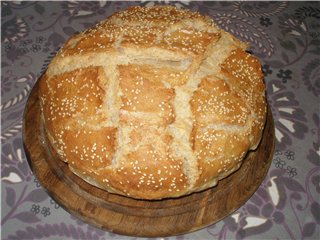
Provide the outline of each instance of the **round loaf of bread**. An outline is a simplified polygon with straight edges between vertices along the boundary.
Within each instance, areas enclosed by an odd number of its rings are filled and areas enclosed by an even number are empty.
[[[197,13],[168,6],[142,7],[137,6],[114,14],[95,26],[71,37],[62,47],[49,65],[47,70],[40,80],[39,94],[42,120],[46,135],[52,148],[76,175],[93,185],[109,192],[139,199],[158,199],[182,196],[215,186],[219,180],[227,176],[239,168],[248,151],[255,149],[259,144],[265,123],[266,111],[265,89],[259,61],[245,51],[248,46],[226,32],[216,27],[211,19]]]

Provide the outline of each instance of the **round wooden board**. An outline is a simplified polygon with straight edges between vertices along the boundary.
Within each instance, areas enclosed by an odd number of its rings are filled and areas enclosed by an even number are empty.
[[[87,183],[72,173],[66,164],[60,160],[56,153],[51,149],[44,135],[40,119],[40,110],[38,94],[38,83],[36,83],[29,97],[24,114],[23,135],[23,141],[25,150],[30,167],[42,186],[46,189],[50,196],[66,210],[86,222],[102,229],[119,234],[134,236],[154,237],[178,235],[197,230],[219,221],[232,213],[245,203],[257,189],[263,180],[269,168],[274,148],[274,124],[270,109],[268,109],[267,121],[262,140],[257,150],[248,154],[240,169],[228,177],[220,181],[216,187],[180,198],[151,201],[137,200],[106,192]]]

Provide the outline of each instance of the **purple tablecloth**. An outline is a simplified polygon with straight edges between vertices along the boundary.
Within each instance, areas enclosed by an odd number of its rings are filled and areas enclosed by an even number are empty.
[[[320,63],[320,2],[170,2],[170,4],[199,11],[212,17],[220,27],[232,33],[250,44],[252,53],[261,59],[267,91],[267,96],[274,118],[276,129],[276,148],[268,174],[256,193],[236,212],[216,224],[186,235],[172,237],[169,239],[320,239],[320,197],[319,123]],[[2,202],[1,211],[1,229],[2,239],[132,239],[132,237],[123,236],[100,230],[84,223],[66,212],[46,193],[30,170],[23,149],[21,132],[23,110],[31,89],[59,47],[69,36],[94,24],[108,16],[115,11],[123,9],[130,5],[168,4],[168,2],[104,2],[23,2],[1,2],[2,19],[1,26],[1,71],[1,140],[2,144],[1,163]]]

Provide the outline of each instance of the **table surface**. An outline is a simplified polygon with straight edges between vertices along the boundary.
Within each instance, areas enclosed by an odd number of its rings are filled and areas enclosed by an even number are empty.
[[[30,170],[23,149],[21,132],[22,128],[22,117],[26,102],[31,89],[61,44],[71,35],[93,25],[114,12],[132,5],[170,4],[199,11],[212,17],[220,27],[249,43],[251,52],[260,58],[265,79],[267,98],[274,116],[276,139],[276,144],[271,166],[265,179],[257,191],[243,206],[230,216],[215,224],[195,232],[179,236],[174,236],[167,239],[318,239],[320,235],[320,162],[319,153],[320,119],[319,115],[320,71],[320,2],[170,2],[166,1],[152,2],[148,1],[136,2],[22,2],[1,2],[2,19],[1,26],[1,139],[2,146],[1,161],[1,229],[2,239],[137,239],[103,231],[86,224],[69,214],[52,199],[41,186]]]

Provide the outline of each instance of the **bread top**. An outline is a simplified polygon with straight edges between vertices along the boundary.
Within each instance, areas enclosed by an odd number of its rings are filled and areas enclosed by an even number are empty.
[[[168,6],[134,7],[114,14],[95,26],[70,38],[62,47],[49,65],[47,70],[41,79],[39,92],[43,124],[50,143],[62,160],[66,162],[73,172],[88,182],[107,191],[139,199],[157,199],[181,196],[217,185],[217,181],[227,176],[239,168],[247,152],[256,148],[260,141],[265,122],[266,112],[265,89],[259,61],[244,50],[248,46],[215,26],[212,20],[197,13]]]

